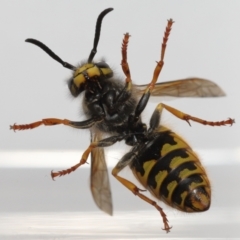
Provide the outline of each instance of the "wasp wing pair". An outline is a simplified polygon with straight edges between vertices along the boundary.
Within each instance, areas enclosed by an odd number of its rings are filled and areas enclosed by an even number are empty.
[[[225,96],[225,94],[219,86],[213,82],[205,79],[197,78],[188,78],[184,79],[159,83],[156,84],[151,94],[153,96],[159,96],[182,97],[216,97]],[[103,148],[94,148],[91,153],[91,167],[90,182],[92,195],[95,202],[98,207],[103,211],[112,216],[113,208],[112,199],[109,179],[107,167]],[[91,142],[98,141],[102,140],[101,132],[93,130],[91,132]],[[147,86],[148,85],[134,85],[135,91],[140,97],[144,92]]]

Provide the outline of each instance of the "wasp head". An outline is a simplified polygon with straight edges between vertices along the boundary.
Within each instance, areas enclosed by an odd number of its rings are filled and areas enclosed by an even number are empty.
[[[43,43],[35,39],[26,39],[26,41],[35,45],[39,47],[55,60],[63,65],[63,67],[70,69],[74,71],[73,78],[71,78],[68,84],[71,93],[75,98],[85,89],[86,83],[90,80],[98,81],[102,78],[108,78],[113,76],[113,73],[109,66],[104,62],[94,63],[92,62],[94,57],[97,52],[97,46],[99,41],[101,29],[102,20],[106,14],[113,10],[113,8],[108,8],[101,12],[97,18],[93,48],[90,53],[87,63],[77,68],[67,62],[65,62]]]
[[[87,63],[83,65],[76,69],[73,76],[68,83],[68,86],[71,93],[74,97],[77,97],[81,92],[85,90],[86,85],[92,81],[97,82],[95,81],[100,81],[101,79],[105,79],[110,78],[114,75],[112,70],[106,62],[99,62],[97,63]]]

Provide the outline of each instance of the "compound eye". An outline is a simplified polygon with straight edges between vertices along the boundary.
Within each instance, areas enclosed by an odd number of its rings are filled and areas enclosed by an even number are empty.
[[[96,67],[103,68],[109,68],[109,65],[105,62],[99,62],[95,64],[98,66]]]

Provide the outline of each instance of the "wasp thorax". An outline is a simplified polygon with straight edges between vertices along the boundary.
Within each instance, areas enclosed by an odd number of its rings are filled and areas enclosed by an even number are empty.
[[[77,97],[81,92],[85,90],[86,83],[91,81],[92,80],[96,81],[97,80],[105,79],[109,78],[113,76],[113,72],[109,66],[106,62],[100,62],[98,63],[88,63],[81,66],[75,71],[72,79],[68,82],[69,89],[71,93],[74,97]]]
[[[187,196],[185,204],[188,209],[188,212],[200,212],[208,210],[210,206],[211,201],[209,193],[210,191],[211,190],[207,187],[199,187],[195,189]]]

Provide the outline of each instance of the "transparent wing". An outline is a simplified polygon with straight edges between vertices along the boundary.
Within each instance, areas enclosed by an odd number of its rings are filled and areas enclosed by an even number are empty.
[[[152,92],[151,96],[165,96],[186,97],[214,97],[225,96],[225,94],[221,88],[218,85],[211,81],[205,79],[195,78],[188,78],[186,79],[177,80],[159,83],[156,84]],[[138,94],[142,95],[147,85],[148,84],[144,85],[134,85],[136,88],[137,94]]]
[[[91,168],[90,185],[93,198],[97,206],[103,211],[109,214],[110,215],[112,215],[113,210],[112,203],[112,199],[110,185],[107,167],[105,159],[104,149],[102,148],[97,148],[92,150],[91,155]],[[101,140],[101,134],[94,131],[91,131],[91,141],[97,141]]]

